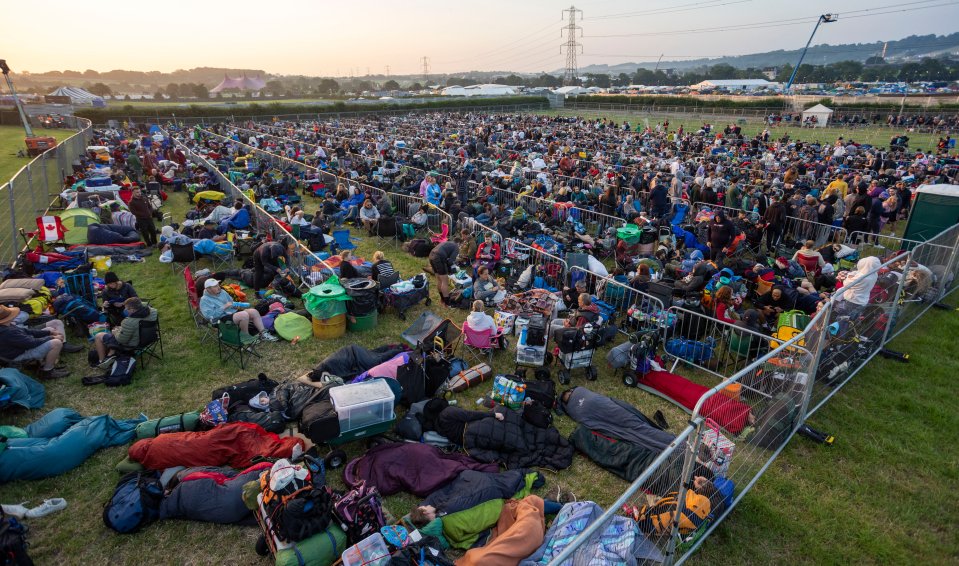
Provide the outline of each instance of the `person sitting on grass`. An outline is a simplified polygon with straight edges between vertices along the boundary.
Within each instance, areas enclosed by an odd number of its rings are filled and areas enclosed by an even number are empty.
[[[372,255],[373,263],[371,273],[371,278],[379,283],[381,289],[388,287],[399,280],[399,275],[392,263],[386,259],[383,252],[378,250]]]
[[[484,241],[477,249],[475,257],[476,261],[475,265],[477,268],[484,266],[490,269],[495,269],[501,258],[501,245],[493,240],[493,235],[488,232],[484,236]]]
[[[479,266],[477,273],[477,277],[473,284],[473,297],[479,301],[486,303],[492,303],[497,304],[505,298],[506,292],[497,282],[492,276],[490,270],[485,266]]]
[[[428,207],[425,203],[424,205],[420,206],[419,210],[411,217],[410,222],[414,225],[414,230],[418,230],[423,228],[427,226],[428,220]]]
[[[91,355],[91,367],[101,367],[113,361],[116,350],[120,347],[133,348],[140,343],[140,330],[139,325],[141,320],[152,321],[157,321],[157,310],[146,305],[135,295],[122,302],[122,313],[124,317],[119,325],[115,325],[111,332],[102,332],[94,336],[94,350],[96,354],[96,365]]]
[[[457,259],[457,265],[464,266],[471,264],[475,257],[478,246],[475,238],[469,231],[464,229],[461,232],[459,237],[454,239],[459,243],[459,253]]]
[[[370,199],[366,199],[359,211],[359,219],[372,235],[380,217],[380,211],[375,207]]]
[[[55,379],[70,376],[69,370],[57,368],[60,354],[66,345],[61,321],[50,321],[60,323],[59,330],[49,323],[45,327],[31,328],[17,326],[16,321],[21,312],[17,307],[0,306],[0,357],[15,363],[36,361],[41,362],[39,378],[44,379]]]
[[[256,309],[250,308],[239,309],[229,294],[221,288],[219,281],[211,278],[205,281],[203,294],[200,299],[200,309],[203,316],[213,324],[228,320],[239,326],[241,343],[248,344],[257,341],[257,337],[252,336],[248,330],[251,322],[259,333],[259,338],[273,343],[279,339],[265,329],[261,316]]]
[[[339,275],[341,279],[351,279],[361,277],[357,268],[350,262],[354,259],[350,250],[344,250],[339,255],[341,260],[339,268]]]

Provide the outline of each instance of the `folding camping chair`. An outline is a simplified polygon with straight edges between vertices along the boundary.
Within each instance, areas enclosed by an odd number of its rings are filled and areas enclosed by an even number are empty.
[[[450,228],[448,224],[445,223],[441,225],[441,232],[438,234],[431,234],[430,239],[432,243],[437,245],[448,241]]]
[[[218,349],[221,364],[238,357],[241,370],[245,368],[244,356],[248,360],[252,357],[261,358],[260,354],[256,351],[256,347],[259,343],[259,339],[249,344],[244,344],[241,339],[240,329],[233,321],[221,321],[216,325]]]
[[[342,230],[337,230],[332,232],[332,236],[335,240],[331,244],[336,247],[337,252],[347,250],[351,250],[356,249],[357,245],[352,242],[359,240],[350,235],[350,232],[347,228]]]
[[[473,330],[464,320],[462,327],[461,344],[466,353],[470,357],[477,363],[484,362],[491,367],[493,358],[494,352],[505,348],[505,339],[502,333],[491,328],[480,331]]]
[[[200,342],[202,345],[207,339],[211,337],[214,330],[213,324],[201,314],[199,303],[199,295],[196,290],[195,283],[190,267],[188,265],[183,272],[188,299],[188,305],[192,317],[197,328],[205,330]]]
[[[192,243],[188,244],[171,244],[171,252],[172,256],[171,267],[175,274],[178,270],[184,271],[188,268],[192,267],[194,263],[198,258]]]
[[[115,350],[126,355],[139,359],[142,369],[146,369],[146,358],[151,357],[161,361],[163,354],[162,335],[161,333],[159,319],[154,321],[144,320],[139,320],[139,341],[137,345],[132,347],[114,347]],[[157,354],[157,348],[159,348],[159,354]]]

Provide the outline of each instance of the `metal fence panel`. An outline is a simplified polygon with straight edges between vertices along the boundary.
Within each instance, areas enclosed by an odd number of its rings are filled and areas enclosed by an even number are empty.
[[[536,287],[536,277],[542,277],[542,287],[555,291],[561,291],[567,279],[568,267],[566,261],[556,256],[513,239],[507,239],[503,251],[504,260],[499,263],[501,267],[508,266],[507,277],[508,282],[523,280],[528,273],[530,287]]]
[[[912,248],[907,260],[890,265],[891,270],[900,277],[900,287],[897,299],[898,308],[895,314],[894,326],[888,338],[893,338],[905,330],[943,297],[949,285],[953,284],[953,265],[959,240],[959,224],[926,242],[921,243]]]

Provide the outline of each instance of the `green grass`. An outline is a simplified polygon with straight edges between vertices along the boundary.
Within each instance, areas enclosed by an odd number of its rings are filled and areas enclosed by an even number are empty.
[[[17,152],[21,149],[26,149],[24,142],[24,129],[20,126],[0,126],[0,184],[5,183],[24,166],[34,158],[22,157],[17,157]],[[76,133],[71,129],[43,129],[35,128],[34,133],[38,136],[52,136],[61,141]]]
[[[942,400],[948,399],[959,364],[951,337],[959,331],[959,319],[954,312],[934,311],[891,346],[912,353],[911,365],[876,359],[814,418],[812,424],[838,436],[836,445],[828,449],[797,438],[692,561],[698,564],[748,564],[774,561],[785,563],[947,563],[959,553],[952,528],[959,522],[959,509],[947,488],[956,484],[956,415]],[[79,378],[89,373],[83,353],[64,357],[75,374],[47,385],[47,404],[45,409],[4,414],[4,423],[24,425],[55,407],[72,407],[84,414],[108,413],[120,419],[143,413],[152,418],[201,408],[216,387],[253,377],[261,371],[280,381],[304,374],[335,349],[354,342],[369,346],[397,342],[408,323],[387,314],[373,331],[328,341],[308,340],[293,346],[286,342],[261,346],[263,357],[241,370],[233,363],[220,365],[214,344],[201,345],[187,309],[182,277],[152,256],[142,265],[119,264],[115,270],[161,311],[165,357],[137,374],[133,386],[115,389],[81,387]],[[133,536],[117,536],[102,525],[100,514],[118,479],[113,466],[125,456],[126,446],[99,451],[79,468],[57,477],[0,486],[0,501],[15,503],[63,496],[70,502],[67,511],[30,522],[31,553],[37,563],[84,564],[220,564],[263,563],[252,552],[259,530],[171,520],[155,524]],[[583,499],[591,499],[607,507],[628,485],[577,454],[572,467],[559,473],[547,472],[547,488],[557,482]],[[663,409],[673,430],[681,429],[687,417],[680,410],[641,390],[625,388],[599,358],[600,378],[589,387],[632,403],[647,412]],[[368,259],[376,249],[383,249],[405,277],[420,271],[426,262],[364,237],[356,253]],[[417,499],[399,494],[386,499],[387,508],[396,516],[406,513]],[[461,406],[470,407],[488,389],[484,385],[457,395]],[[185,194],[173,194],[166,206],[180,219],[187,208]],[[460,322],[465,313],[440,307],[434,286],[432,311]],[[499,371],[511,371],[515,354],[510,351],[497,354],[494,366]],[[555,421],[562,434],[571,433],[573,422],[560,416]],[[345,446],[352,457],[364,449],[360,443]],[[421,305],[407,313],[410,320],[427,308]],[[574,376],[574,384],[585,384],[581,376]],[[339,474],[329,474],[339,486]]]
[[[893,134],[905,134],[910,137],[910,149],[921,149],[934,152],[939,135],[924,133],[914,133],[899,129],[882,126],[877,126],[851,130],[846,128],[829,126],[815,129],[780,126],[770,130],[772,136],[777,139],[787,132],[791,139],[812,142],[816,141],[831,144],[840,136],[847,140],[873,145],[887,147]],[[676,130],[681,124],[685,131],[696,130],[706,122],[721,130],[729,123],[736,123],[735,110],[725,110],[717,107],[713,112],[701,114],[658,113],[652,114],[641,112],[632,113],[580,110],[545,110],[538,113],[556,116],[580,116],[588,118],[607,118],[615,122],[627,121],[634,127],[645,127],[646,121],[653,127],[668,118],[670,130]],[[762,132],[767,126],[761,118],[748,117],[745,124],[740,124],[746,137],[754,136]]]

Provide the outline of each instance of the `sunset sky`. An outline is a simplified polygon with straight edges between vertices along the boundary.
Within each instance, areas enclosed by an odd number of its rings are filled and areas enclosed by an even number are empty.
[[[422,73],[422,56],[430,57],[430,71],[440,73],[475,70],[545,71],[564,67],[565,57],[560,51],[561,12],[570,2],[531,0],[468,2],[357,0],[351,2],[218,0],[147,2],[104,0],[89,2],[36,0],[11,4],[0,42],[0,54],[15,71],[86,70],[106,71],[116,69],[169,71],[203,66],[263,69],[270,73],[343,76],[385,73],[388,64],[392,75]],[[578,64],[654,61],[663,53],[664,60],[742,54],[803,46],[819,13],[839,12],[841,21],[821,28],[814,43],[840,44],[895,39],[914,34],[947,34],[959,29],[959,1],[953,0],[841,0],[674,0],[586,0],[575,5],[583,11],[583,51]]]

